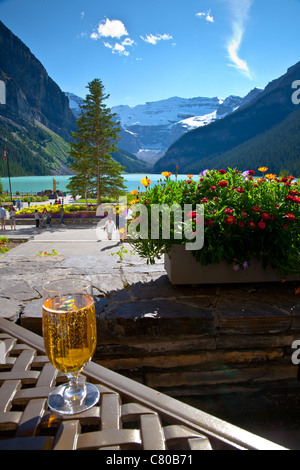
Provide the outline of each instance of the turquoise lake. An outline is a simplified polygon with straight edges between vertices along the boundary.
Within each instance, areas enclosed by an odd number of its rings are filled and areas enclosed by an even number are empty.
[[[12,177],[11,180],[12,193],[15,194],[16,192],[23,193],[35,193],[47,190],[53,190],[53,178],[55,178],[57,190],[64,192],[69,181],[70,176],[63,175],[65,176],[41,176],[19,177]],[[125,183],[128,191],[137,190],[139,185],[142,190],[141,179],[147,177],[151,179],[151,184],[155,183],[164,178],[161,174],[125,174],[124,177]],[[10,191],[8,178],[1,178],[2,185],[4,190]],[[186,175],[178,175],[178,179],[186,178]]]
[[[53,176],[32,176],[28,177],[11,177],[11,183],[13,195],[17,192],[21,193],[35,193],[47,190],[53,190]],[[154,184],[160,180],[164,180],[163,176],[159,174],[123,174],[125,182],[128,191],[137,190],[140,185],[141,190],[145,189],[141,184],[141,179],[147,177],[151,179],[151,183]],[[57,190],[64,192],[69,181],[70,176],[54,176],[57,183]],[[4,190],[10,191],[8,178],[1,178],[2,185]],[[178,180],[187,178],[187,175],[178,175]],[[173,174],[171,178],[172,179],[176,178]]]

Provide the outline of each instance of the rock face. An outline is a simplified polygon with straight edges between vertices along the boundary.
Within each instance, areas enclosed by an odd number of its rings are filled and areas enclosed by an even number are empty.
[[[69,107],[69,103],[67,98],[56,83],[49,77],[45,69],[42,65],[31,52],[29,48],[19,39],[0,21],[0,79],[6,84],[6,105],[1,105],[0,109],[0,113],[6,117],[17,116],[22,118],[32,123],[37,121],[46,126],[62,137],[69,139],[72,131],[76,129],[76,120]]]

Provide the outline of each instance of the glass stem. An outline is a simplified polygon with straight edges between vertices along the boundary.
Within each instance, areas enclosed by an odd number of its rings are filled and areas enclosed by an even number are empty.
[[[85,387],[84,383],[79,383],[78,381],[79,373],[74,373],[76,374],[67,374],[69,381],[68,385],[65,390],[64,395],[65,400],[71,405],[79,402],[81,403],[85,397]]]

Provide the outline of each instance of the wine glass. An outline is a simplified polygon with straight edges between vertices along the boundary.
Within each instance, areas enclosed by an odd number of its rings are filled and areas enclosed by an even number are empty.
[[[95,309],[92,290],[92,285],[88,282],[71,279],[65,279],[46,283],[43,289],[43,334],[46,353],[52,365],[57,369],[67,375],[69,382],[58,387],[49,394],[48,405],[55,412],[71,415],[87,410],[98,402],[100,395],[99,390],[93,385],[79,380],[81,372],[93,356],[96,346],[96,324]]]

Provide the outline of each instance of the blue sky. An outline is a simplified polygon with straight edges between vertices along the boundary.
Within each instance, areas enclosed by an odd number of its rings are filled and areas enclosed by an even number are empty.
[[[94,0],[0,0],[0,20],[29,47],[32,52],[42,63],[51,77],[62,89],[85,97],[87,83],[95,78],[100,78],[110,98],[106,103],[110,106],[125,104],[132,106],[175,96],[189,98],[200,96],[224,98],[232,94],[243,96],[256,86],[264,88],[270,81],[285,73],[288,68],[300,60],[299,32],[300,16],[300,0]]]

